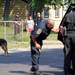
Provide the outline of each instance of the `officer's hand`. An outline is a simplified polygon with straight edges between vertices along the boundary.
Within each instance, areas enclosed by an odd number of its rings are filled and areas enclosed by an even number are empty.
[[[40,44],[37,43],[35,44],[36,48],[41,49],[41,48]]]
[[[50,30],[57,33],[58,31],[59,33],[59,28],[54,28],[52,29]]]

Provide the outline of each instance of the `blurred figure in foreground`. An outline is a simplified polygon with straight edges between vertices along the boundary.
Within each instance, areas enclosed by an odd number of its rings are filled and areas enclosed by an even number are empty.
[[[68,9],[67,12],[64,17],[59,27],[60,28],[59,33],[58,39],[62,41],[64,45],[64,71],[65,75],[75,75],[75,4],[71,4]],[[61,36],[60,37],[60,35],[61,35]]]

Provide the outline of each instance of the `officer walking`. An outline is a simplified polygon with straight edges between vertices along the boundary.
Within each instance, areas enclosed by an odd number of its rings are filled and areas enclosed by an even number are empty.
[[[43,43],[42,43],[44,39],[48,38],[47,37],[50,33],[50,32],[52,29],[54,25],[52,21],[50,20],[46,21],[42,19],[40,19],[36,22],[38,22],[37,25],[31,33],[31,54],[32,64],[31,71],[33,72],[37,72],[39,69],[39,63],[40,51],[42,47]],[[59,30],[55,29],[57,30],[52,30],[56,32]],[[38,25],[39,24],[41,25]]]
[[[65,15],[62,25],[60,27],[60,31],[63,37],[64,51],[64,57],[65,55],[64,60],[64,69],[65,75],[75,75],[75,4],[71,4],[70,7],[70,11]]]

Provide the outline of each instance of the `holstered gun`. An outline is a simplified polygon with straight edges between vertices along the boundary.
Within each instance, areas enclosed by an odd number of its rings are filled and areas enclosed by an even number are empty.
[[[63,35],[64,37],[67,36],[67,31],[66,26],[62,29],[65,29],[63,31]]]

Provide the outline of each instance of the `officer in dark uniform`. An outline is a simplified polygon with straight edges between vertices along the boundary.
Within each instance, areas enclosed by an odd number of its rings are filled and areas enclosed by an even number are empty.
[[[39,70],[39,60],[40,54],[40,50],[42,47],[43,43],[42,43],[44,39],[46,39],[48,35],[49,35],[52,28],[53,28],[53,24],[50,20],[46,21],[42,19],[41,20],[40,25],[42,24],[42,26],[38,26],[34,27],[36,28],[31,32],[31,54],[32,62],[32,66],[31,71],[35,72]],[[57,30],[53,30],[56,32],[57,32]]]
[[[74,51],[75,45],[75,4],[71,4],[69,10],[70,10],[65,16],[63,20],[62,25],[60,25],[60,30],[62,37],[63,35],[62,41],[64,45],[64,69],[65,75],[75,75],[75,49]]]

